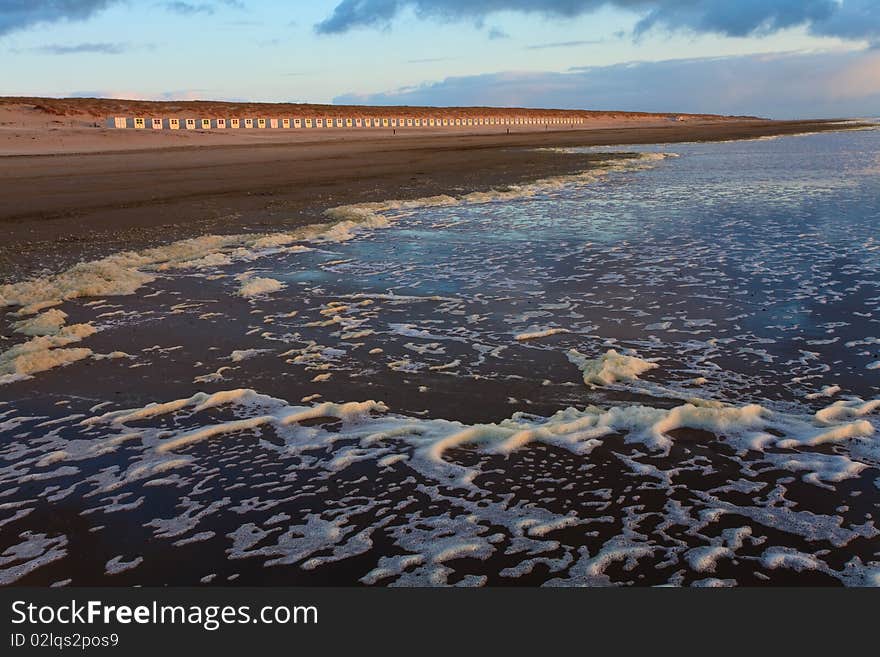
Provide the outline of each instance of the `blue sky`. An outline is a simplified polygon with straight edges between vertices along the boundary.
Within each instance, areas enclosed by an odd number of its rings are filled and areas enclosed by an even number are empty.
[[[197,98],[313,102],[515,105],[658,111],[696,111],[773,116],[872,116],[880,114],[880,4],[874,0],[489,0],[336,0],[305,2],[258,0],[0,0],[0,95],[89,95],[143,98]]]

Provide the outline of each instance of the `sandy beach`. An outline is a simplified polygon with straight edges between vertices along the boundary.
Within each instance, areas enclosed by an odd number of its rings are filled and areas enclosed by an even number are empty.
[[[380,130],[157,132],[96,128],[106,118],[83,111],[150,112],[142,106],[82,107],[73,116],[68,106],[37,110],[33,104],[0,103],[0,224],[5,238],[0,246],[0,280],[11,280],[45,266],[53,269],[79,259],[201,234],[273,230],[311,223],[326,207],[392,198],[413,198],[463,191],[477,191],[586,170],[591,156],[548,150],[552,148],[741,139],[839,129],[839,124],[829,121],[769,121],[749,118],[696,116],[671,124],[666,115],[594,113],[580,129],[531,129],[525,126],[472,129],[416,130]],[[192,111],[209,113],[204,106]]]
[[[189,133],[176,135],[90,127],[80,114],[70,125],[6,140],[0,175],[0,431],[6,439],[0,464],[0,585],[595,586],[868,585],[880,576],[875,554],[878,396],[876,198],[877,130],[837,122],[698,117],[672,122],[663,115],[599,116],[584,129],[472,132]]]

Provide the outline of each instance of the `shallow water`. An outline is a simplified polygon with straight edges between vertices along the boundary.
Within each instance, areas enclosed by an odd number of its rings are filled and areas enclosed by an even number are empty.
[[[602,176],[474,202],[390,210],[395,224],[341,241],[312,241],[303,249],[250,250],[213,264],[165,271],[130,295],[75,299],[61,304],[69,324],[88,323],[99,331],[72,345],[93,350],[77,362],[0,386],[0,582],[27,584],[289,583],[294,584],[649,584],[653,585],[876,584],[880,581],[880,541],[875,525],[880,499],[880,446],[877,396],[880,390],[880,132],[867,131],[741,142],[647,147],[644,152],[679,156],[635,161]],[[237,292],[256,279],[268,294],[247,298]],[[600,375],[586,383],[578,364],[592,362]],[[617,368],[599,359],[612,349],[622,356]],[[386,405],[327,405],[373,399]],[[125,415],[117,411],[182,400]]]

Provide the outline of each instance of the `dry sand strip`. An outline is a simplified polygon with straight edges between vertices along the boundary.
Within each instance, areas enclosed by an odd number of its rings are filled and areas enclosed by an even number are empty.
[[[627,122],[625,127],[524,133],[471,135],[429,135],[334,137],[308,141],[106,152],[0,157],[0,280],[18,279],[40,267],[55,268],[85,258],[201,234],[284,228],[318,221],[323,208],[341,204],[482,190],[585,170],[596,157],[538,149],[550,147],[592,146],[735,139],[839,129],[839,124],[819,121],[781,122],[727,119],[693,123],[640,126]]]
[[[15,155],[113,151],[191,146],[246,145],[305,142],[319,140],[374,138],[378,136],[421,135],[503,134],[565,129],[664,126],[670,123],[717,123],[732,120],[759,120],[752,117],[728,117],[712,115],[516,108],[462,107],[383,107],[272,103],[236,103],[213,101],[167,102],[78,98],[63,99],[0,97],[0,155]],[[203,122],[218,119],[239,119],[239,129],[201,128]],[[143,118],[145,129],[109,130],[118,117],[127,117],[127,125],[134,127],[134,116]],[[388,128],[355,128],[356,121],[366,119],[388,121]],[[450,125],[433,126],[390,126],[401,121],[441,121]],[[498,125],[495,121],[514,118],[533,120],[532,124]],[[352,122],[351,128],[326,127],[331,122]],[[164,129],[172,118],[179,122],[180,130]],[[256,128],[263,118],[265,129],[243,128],[247,119]],[[454,125],[469,120],[491,122],[483,125]],[[162,121],[163,129],[152,130],[153,118]],[[307,119],[314,127],[319,119],[324,127],[304,128]],[[281,128],[284,119],[294,119],[289,129]],[[273,120],[279,124],[279,128],[271,129]],[[301,128],[295,128],[297,118]]]

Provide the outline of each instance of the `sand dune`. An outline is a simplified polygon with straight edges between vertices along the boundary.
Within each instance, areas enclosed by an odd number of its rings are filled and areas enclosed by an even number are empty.
[[[0,155],[20,155],[114,151],[192,146],[288,143],[367,138],[394,134],[391,128],[252,130],[117,130],[108,128],[108,119],[115,116],[151,118],[205,119],[218,118],[361,118],[386,117],[467,119],[513,116],[542,120],[582,118],[582,124],[497,125],[429,127],[405,127],[397,130],[398,135],[422,135],[442,133],[465,134],[496,134],[632,127],[721,124],[757,120],[751,117],[728,117],[712,115],[513,108],[463,107],[442,108],[424,107],[381,107],[256,103],[232,103],[211,101],[163,102],[105,99],[0,98]]]
[[[702,119],[755,118],[751,117],[728,117],[706,114],[673,114],[665,113],[519,108],[474,107],[356,106],[289,103],[270,103],[205,101],[153,101],[88,98],[48,98],[9,97],[0,99],[0,107],[29,108],[34,111],[57,117],[76,117],[87,121],[112,116],[146,116],[212,118],[243,116],[274,118],[293,116],[310,117],[375,117],[396,116],[421,117],[438,116],[454,118],[481,117],[513,114],[546,117],[582,117],[597,120],[641,120],[655,118],[682,117],[692,119]]]

